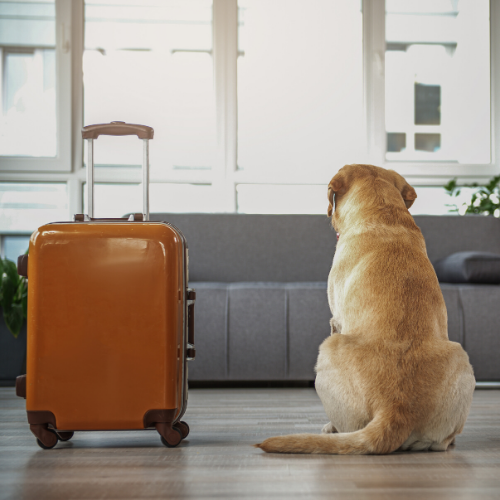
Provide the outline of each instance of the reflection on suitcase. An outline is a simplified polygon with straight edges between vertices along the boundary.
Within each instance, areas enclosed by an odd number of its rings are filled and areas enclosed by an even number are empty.
[[[17,378],[16,393],[25,398],[30,428],[41,447],[46,449],[71,438],[76,430],[126,430],[156,428],[166,446],[175,446],[190,433],[188,425],[181,421],[187,402],[187,360],[194,358],[194,290],[188,289],[188,252],[186,240],[177,228],[165,222],[149,222],[149,139],[153,139],[153,128],[113,121],[113,123],[83,127],[82,137],[89,140],[88,193],[88,214],[75,216],[73,222],[56,222],[41,227],[31,236],[29,256],[20,256],[18,264],[19,273],[28,276],[28,341],[27,374]],[[100,135],[137,135],[144,142],[143,186],[144,204],[143,212],[124,219],[93,219],[93,141]]]

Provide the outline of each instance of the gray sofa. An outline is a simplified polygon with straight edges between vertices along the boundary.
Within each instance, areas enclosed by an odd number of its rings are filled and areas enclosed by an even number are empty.
[[[336,246],[336,237],[327,217],[318,215],[174,214],[151,214],[151,220],[164,220],[172,223],[181,229],[188,241],[190,261],[190,285],[197,290],[195,321],[197,357],[190,365],[190,381],[314,381],[314,368],[319,345],[330,333],[330,314],[326,293],[326,282]],[[500,285],[441,284],[441,286],[448,310],[449,336],[451,340],[461,343],[468,353],[478,381],[500,381]],[[430,260],[434,262],[456,252],[473,250],[500,253],[500,220],[492,217],[474,216],[416,216],[415,220],[424,235]]]

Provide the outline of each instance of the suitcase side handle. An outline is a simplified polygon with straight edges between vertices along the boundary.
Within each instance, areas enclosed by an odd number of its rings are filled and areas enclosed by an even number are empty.
[[[107,124],[99,124],[89,125],[82,128],[82,139],[97,139],[100,135],[117,136],[137,135],[138,139],[153,139],[154,135],[154,128],[145,125],[135,124],[131,124],[119,121],[114,121]]]
[[[187,348],[186,354],[188,360],[194,360],[196,353],[194,342],[195,344],[194,333],[194,306],[196,298],[196,290],[189,288],[187,290],[187,310],[188,314],[187,325],[188,329]]]
[[[143,125],[114,121],[108,124],[103,124],[89,125],[82,128],[82,138],[88,140],[87,188],[87,206],[88,214],[86,214],[90,221],[94,216],[94,148],[93,141],[101,135],[121,136],[132,135],[137,135],[139,139],[143,140],[142,190],[143,192],[143,221],[149,221],[149,140],[153,138],[154,134],[153,128]]]

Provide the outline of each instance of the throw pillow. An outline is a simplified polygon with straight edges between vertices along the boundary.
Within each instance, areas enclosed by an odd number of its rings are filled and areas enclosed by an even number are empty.
[[[457,252],[435,263],[434,267],[439,281],[451,283],[472,283],[495,284],[500,284],[500,255],[488,252],[480,252],[471,251],[467,252]]]

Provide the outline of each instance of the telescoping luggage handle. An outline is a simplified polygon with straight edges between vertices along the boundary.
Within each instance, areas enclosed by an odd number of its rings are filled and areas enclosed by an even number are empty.
[[[118,136],[137,135],[138,138],[143,140],[142,191],[143,189],[143,220],[149,221],[149,140],[154,138],[154,129],[148,126],[137,124],[132,124],[116,121],[106,124],[101,124],[89,125],[82,128],[82,138],[88,140],[87,188],[88,214],[89,219],[93,218],[94,214],[94,150],[93,141],[101,135]]]

